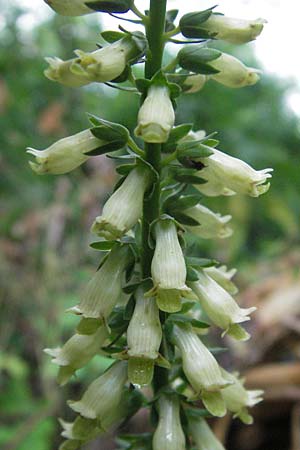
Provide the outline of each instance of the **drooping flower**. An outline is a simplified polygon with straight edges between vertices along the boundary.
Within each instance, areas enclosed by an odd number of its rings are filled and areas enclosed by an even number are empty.
[[[204,86],[207,80],[207,76],[202,74],[192,74],[188,76],[187,77],[183,83],[183,87],[184,93],[189,94],[191,94],[200,91]]]
[[[189,423],[189,429],[191,433],[193,440],[196,445],[197,450],[226,450],[221,443],[217,438],[210,428],[205,419],[198,417],[190,417],[188,421]]]
[[[86,85],[93,82],[107,82],[113,80],[121,75],[130,61],[142,53],[141,49],[142,45],[137,45],[137,40],[127,36],[105,47],[90,53],[86,53],[80,50],[75,50],[76,58],[65,61],[58,58],[45,58],[50,65],[44,72],[47,78],[69,87],[78,87]],[[143,42],[142,37],[139,42]]]
[[[82,416],[88,419],[98,419],[99,427],[106,429],[102,426],[112,414],[115,414],[117,409],[120,408],[122,396],[124,390],[124,386],[127,380],[127,362],[123,361],[120,361],[115,363],[102,375],[93,382],[91,384],[86,391],[80,401],[69,401],[68,403],[71,408]]]
[[[181,309],[181,297],[191,291],[186,285],[186,266],[182,250],[178,238],[176,225],[172,219],[164,219],[158,221],[155,226],[155,233],[156,243],[154,255],[152,260],[151,269],[154,287],[149,294],[156,295],[157,302],[159,309],[168,312],[175,312]]]
[[[153,450],[186,450],[185,437],[181,424],[180,415],[180,407],[178,397],[176,396],[161,395],[158,402],[159,421],[153,437]]]
[[[69,311],[87,318],[103,319],[106,320],[119,299],[122,295],[122,284],[126,268],[132,260],[132,256],[131,251],[127,245],[115,245],[114,247],[101,267],[87,285],[84,291],[79,305],[72,308]]]
[[[145,192],[149,186],[151,179],[150,170],[145,166],[138,166],[131,171],[119,188],[115,191],[104,205],[102,215],[96,218],[91,230],[100,236],[101,236],[107,239],[116,239],[121,237],[137,223],[142,214],[143,204],[143,200]]]
[[[96,11],[100,11],[112,13],[122,13],[127,12],[130,8],[131,0],[102,0],[98,1],[92,0],[44,0],[54,11],[62,15],[69,16],[79,16],[95,12]]]
[[[159,311],[154,298],[145,298],[144,294],[144,290],[141,285],[136,292],[135,296],[136,302],[134,311],[127,330],[128,353],[129,359],[128,363],[129,379],[133,384],[141,385],[145,385],[150,383],[152,379],[155,360],[158,358],[158,353],[162,338],[162,332],[159,315]]]
[[[224,416],[226,412],[225,404],[220,392],[228,385],[228,381],[222,376],[221,369],[213,355],[211,353],[201,341],[197,335],[193,332],[191,327],[174,325],[173,332],[175,345],[180,349],[182,357],[183,369],[185,374],[197,396],[200,396],[206,408],[214,415],[220,417]]]
[[[195,186],[204,194],[213,196],[218,195],[231,195],[235,193],[246,194],[253,197],[257,197],[262,194],[268,191],[270,184],[265,182],[272,176],[270,173],[273,169],[269,168],[257,171],[245,162],[237,158],[231,156],[214,148],[210,148],[213,154],[206,158],[198,158],[197,160],[203,163],[204,167],[199,171],[199,175],[207,181],[207,183]]]
[[[108,336],[107,328],[102,324],[93,334],[81,334],[77,333],[70,338],[63,346],[62,348],[48,349],[44,351],[53,357],[52,362],[60,366],[58,377],[58,380],[60,384],[64,385],[75,372],[77,370],[84,366],[93,357],[98,353],[105,340]]]
[[[208,19],[205,22],[201,23],[201,28],[207,31],[215,37],[215,38],[223,40],[233,44],[241,44],[249,42],[256,39],[261,33],[266,22],[266,19],[259,18],[254,20],[250,20],[240,19],[228,17],[224,15],[212,13]]]
[[[205,239],[216,238],[226,238],[231,236],[233,231],[227,224],[231,219],[231,215],[220,216],[222,215],[218,213],[215,213],[206,207],[198,203],[197,205],[190,208],[184,210],[185,214],[199,222],[199,226],[187,226],[186,228],[196,235],[200,237]]]
[[[29,162],[32,169],[39,174],[52,174],[56,175],[68,173],[87,161],[89,157],[88,152],[96,149],[107,143],[95,137],[89,129],[73,135],[59,140],[46,149],[41,151],[30,148],[27,149],[27,153],[31,154],[36,157],[36,162]]]
[[[214,266],[205,268],[204,271],[207,275],[215,281],[231,295],[235,295],[238,291],[238,289],[236,285],[232,282],[232,278],[233,278],[237,271],[236,269],[227,270],[227,266],[223,265],[219,267]]]
[[[248,424],[253,424],[253,418],[248,412],[247,408],[255,405],[262,400],[263,390],[247,390],[244,386],[244,379],[238,377],[222,369],[222,373],[225,379],[227,379],[231,384],[222,391],[222,396],[226,404],[227,409],[233,413],[234,413],[234,417],[238,417],[243,423]]]
[[[175,120],[175,115],[171,99],[170,98],[170,92],[167,86],[154,84],[149,87],[146,98],[141,107],[138,114],[138,125],[135,130],[136,136],[141,137],[145,142],[154,143],[162,143],[167,141]]]
[[[241,323],[250,320],[249,315],[257,309],[255,307],[247,308],[240,308],[231,295],[212,278],[203,271],[198,271],[198,280],[190,284],[200,303],[203,309],[213,323],[224,330],[224,332],[239,340],[247,340],[251,336],[238,325]]]
[[[231,55],[224,53],[222,53],[220,57],[210,62],[210,65],[215,69],[219,71],[219,73],[211,75],[209,77],[220,83],[228,87],[233,88],[240,88],[253,85],[257,83],[260,79],[259,75],[260,71],[254,68],[250,68],[246,66],[239,60]]]

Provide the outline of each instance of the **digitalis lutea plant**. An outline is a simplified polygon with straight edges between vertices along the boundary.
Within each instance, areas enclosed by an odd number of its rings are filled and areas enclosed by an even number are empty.
[[[237,289],[232,279],[236,272],[198,255],[191,257],[183,237],[190,233],[201,239],[223,239],[231,237],[230,215],[222,216],[209,208],[209,197],[243,195],[258,197],[268,190],[271,169],[255,170],[245,162],[217,149],[219,142],[202,130],[193,130],[190,124],[175,125],[176,98],[183,93],[191,94],[204,88],[206,83],[217,82],[229,88],[240,88],[254,84],[259,80],[259,71],[246,66],[236,58],[213,48],[213,39],[220,39],[237,45],[256,39],[263,30],[264,20],[242,20],[223,16],[212,8],[185,14],[175,26],[178,11],[166,11],[167,0],[151,0],[148,11],[144,13],[138,10],[133,0],[45,0],[57,13],[67,16],[78,16],[95,13],[123,14],[131,11],[137,18],[121,17],[144,26],[145,31],[128,32],[122,26],[119,33],[106,31],[101,34],[105,45],[91,53],[75,50],[76,57],[66,61],[51,57],[45,75],[51,80],[72,88],[94,83],[108,83],[113,88],[127,81],[123,89],[140,94],[140,108],[134,133],[138,142],[124,126],[90,115],[90,128],[58,141],[45,150],[27,149],[36,160],[29,163],[36,173],[58,175],[70,172],[94,156],[111,152],[119,165],[118,172],[123,175],[92,226],[92,232],[100,238],[92,247],[106,253],[97,270],[86,286],[78,304],[68,310],[81,317],[75,333],[61,348],[45,349],[59,367],[58,382],[64,384],[99,352],[111,359],[111,366],[92,383],[78,400],[68,401],[70,408],[77,414],[71,424],[60,419],[64,440],[59,450],[74,450],[128,420],[141,407],[152,409],[153,433],[119,438],[121,448],[138,448],[158,450],[196,448],[200,450],[224,449],[211,430],[204,417],[222,417],[228,411],[249,425],[253,420],[247,409],[261,400],[262,391],[249,391],[244,386],[244,380],[222,368],[199,334],[213,326],[219,327],[221,336],[227,334],[236,340],[247,340],[250,336],[243,326],[255,308],[241,308],[234,299]],[[167,42],[179,42],[185,44],[169,64],[164,67],[163,54]],[[145,61],[145,78],[136,78],[134,66]],[[144,397],[139,388],[152,384],[153,399]],[[206,410],[196,409],[200,400]],[[204,313],[208,322],[198,320]],[[181,33],[183,40],[173,38]],[[122,165],[123,157],[130,163]]]

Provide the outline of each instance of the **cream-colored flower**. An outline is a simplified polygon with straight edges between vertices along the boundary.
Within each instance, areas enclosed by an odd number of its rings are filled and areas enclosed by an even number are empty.
[[[88,14],[94,12],[95,12],[86,5],[87,1],[83,0],[44,0],[54,11],[62,15],[69,16],[78,16]]]
[[[243,322],[250,320],[249,314],[250,314],[257,309],[255,307],[247,308],[240,308],[231,295],[212,278],[203,271],[199,271],[198,274],[199,279],[195,282],[190,283],[191,286],[195,294],[196,294],[203,309],[213,323],[224,330],[224,332],[238,339],[241,339],[241,333],[236,333],[237,325]],[[250,336],[244,331],[243,336],[243,340],[247,340]]]
[[[98,419],[99,426],[103,427],[102,422],[107,420],[107,417],[116,412],[114,411],[121,406],[121,402],[124,386],[127,380],[127,362],[123,361],[115,363],[102,375],[93,382],[91,384],[86,391],[80,401],[69,401],[68,403],[71,408],[82,416],[88,419]]]
[[[72,308],[69,311],[82,316],[86,318],[107,319],[119,299],[122,295],[122,284],[126,268],[132,259],[131,250],[126,246],[122,246],[116,245],[111,251],[104,263],[87,285],[84,291],[79,305]]]
[[[130,321],[127,331],[128,354],[129,358],[128,366],[129,374],[129,380],[134,384],[141,385],[145,385],[150,383],[152,379],[155,360],[158,358],[158,353],[162,338],[162,332],[159,315],[159,311],[154,298],[146,298],[144,295],[144,290],[141,285],[137,290],[135,296],[136,302],[134,312]]]
[[[145,142],[154,143],[162,143],[167,141],[175,120],[175,115],[168,87],[154,84],[148,90],[147,95],[138,113],[138,125],[135,130],[136,136],[141,137]]]
[[[116,239],[121,237],[137,223],[142,214],[143,204],[143,200],[145,192],[149,186],[151,179],[150,170],[144,166],[140,166],[133,169],[119,188],[115,191],[104,205],[102,215],[96,218],[92,228],[93,232],[107,239]]]
[[[238,292],[238,289],[236,285],[232,282],[232,278],[233,278],[237,271],[236,269],[227,270],[227,266],[223,265],[219,267],[214,266],[205,268],[204,271],[211,278],[216,282],[229,293],[229,294],[234,295]]]
[[[153,437],[153,450],[186,450],[185,437],[181,424],[180,415],[180,406],[178,397],[174,396],[161,395],[158,402],[159,421]]]
[[[249,42],[256,39],[261,33],[266,22],[266,19],[259,18],[254,20],[250,20],[240,19],[228,17],[224,15],[212,13],[206,22],[201,23],[201,28],[206,30],[213,35],[215,38],[223,40],[233,44],[241,44]]]
[[[253,418],[248,412],[247,408],[255,405],[262,400],[263,390],[247,390],[244,386],[244,380],[222,369],[222,373],[225,379],[227,379],[231,384],[222,391],[222,396],[226,404],[227,409],[233,413],[234,413],[234,417],[238,417],[240,420],[246,424],[253,424]]]
[[[60,369],[58,377],[60,384],[64,385],[75,372],[89,362],[89,360],[95,356],[99,351],[105,340],[108,336],[107,328],[103,324],[92,334],[80,334],[78,333],[74,335],[64,344],[62,348],[48,349],[44,351],[53,357],[52,362],[60,366]]]
[[[183,83],[184,93],[189,94],[191,94],[200,91],[204,86],[207,80],[207,76],[202,74],[192,74],[188,76],[187,77]]]
[[[253,197],[257,197],[268,191],[270,184],[265,182],[272,177],[271,173],[273,169],[269,168],[257,171],[245,162],[237,158],[231,156],[214,148],[211,148],[213,154],[206,158],[197,159],[202,162],[204,166],[199,172],[199,176],[208,181],[205,184],[194,186],[205,194],[214,196],[217,195],[231,195],[235,193],[246,194]]]
[[[140,54],[141,50],[136,46],[136,42],[130,37],[125,37],[105,47],[90,53],[87,53],[80,50],[75,50],[76,58],[65,61],[58,58],[49,57],[45,60],[49,63],[49,67],[44,72],[47,78],[69,87],[78,87],[86,85],[93,82],[107,82],[113,80],[122,74],[129,60],[133,58],[134,54]]]
[[[213,355],[211,353],[201,341],[197,335],[193,332],[191,327],[183,327],[174,325],[173,330],[174,339],[176,346],[180,349],[182,357],[183,369],[185,374],[196,394],[200,396],[207,409],[214,415],[220,417],[225,415],[226,411],[225,404],[221,395],[221,390],[228,386],[228,381],[222,376],[221,369]]]
[[[214,60],[209,63],[211,66],[219,71],[219,73],[211,75],[209,77],[222,84],[228,87],[233,88],[240,88],[256,84],[260,79],[259,75],[260,71],[254,68],[250,68],[246,66],[239,60],[231,55],[222,52],[221,56]]]
[[[95,137],[89,129],[73,135],[59,140],[46,149],[41,151],[30,148],[27,149],[27,153],[31,154],[36,157],[36,162],[29,162],[32,169],[39,174],[52,174],[57,175],[67,173],[73,170],[88,160],[89,157],[88,152],[96,149],[107,143]]]
[[[192,436],[193,440],[196,445],[197,450],[226,450],[223,446],[212,431],[207,423],[204,418],[198,417],[192,417],[188,419],[189,425],[189,429]]]
[[[186,266],[182,250],[178,238],[176,224],[170,219],[164,219],[157,222],[155,226],[155,230],[156,244],[151,266],[151,270],[154,288],[150,291],[151,295],[156,295],[158,307],[164,311],[171,312],[175,312],[181,309],[181,297],[186,294],[191,290],[186,285]]]
[[[199,222],[199,226],[186,226],[186,228],[194,234],[200,237],[205,239],[216,238],[226,238],[231,236],[233,232],[232,228],[228,227],[228,222],[230,221],[232,216],[230,215],[221,216],[221,214],[212,211],[206,207],[200,204],[192,207],[184,210],[185,214]]]

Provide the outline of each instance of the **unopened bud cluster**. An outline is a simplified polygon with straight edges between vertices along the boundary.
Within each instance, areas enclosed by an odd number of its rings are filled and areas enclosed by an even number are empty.
[[[80,318],[76,330],[61,348],[45,349],[59,367],[58,382],[63,385],[100,352],[112,361],[109,368],[92,382],[79,400],[69,400],[68,405],[77,414],[72,423],[61,420],[63,441],[59,450],[75,450],[131,417],[142,405],[151,409],[155,424],[152,435],[134,437],[134,448],[152,448],[156,450],[183,450],[193,445],[200,450],[224,450],[223,446],[214,435],[203,415],[196,413],[197,402],[201,400],[209,415],[223,417],[228,411],[248,425],[253,421],[248,409],[260,401],[262,392],[247,390],[241,377],[222,368],[202,337],[203,331],[211,326],[220,328],[220,335],[243,341],[251,337],[244,327],[256,307],[240,307],[234,298],[238,290],[232,279],[236,271],[197,255],[191,257],[183,237],[190,233],[200,240],[229,238],[233,232],[230,215],[223,215],[209,208],[209,197],[243,195],[257,197],[267,192],[272,169],[256,170],[245,162],[216,148],[219,142],[201,130],[193,131],[189,124],[175,125],[176,98],[181,92],[192,93],[202,89],[211,79],[229,88],[239,88],[252,85],[259,80],[259,71],[248,67],[233,56],[214,49],[206,43],[192,43],[190,39],[221,39],[233,44],[242,44],[256,39],[262,31],[265,21],[261,19],[251,21],[229,18],[210,9],[183,15],[178,25],[166,23],[166,33],[153,39],[151,15],[138,12],[133,0],[45,0],[52,9],[61,15],[76,16],[99,12],[113,14],[122,14],[130,11],[138,16],[137,22],[145,25],[146,32],[103,32],[105,45],[91,53],[75,50],[76,57],[65,61],[58,58],[47,58],[49,66],[44,72],[48,78],[69,87],[78,87],[93,83],[107,83],[113,87],[122,82],[132,83],[131,90],[140,94],[140,104],[134,136],[123,126],[91,115],[91,127],[72,136],[61,139],[45,150],[27,149],[36,159],[29,164],[37,174],[65,174],[79,167],[91,157],[111,152],[119,163],[125,157],[128,163],[118,166],[118,172],[122,177],[92,224],[91,231],[98,239],[91,247],[106,252],[98,268],[87,283],[77,304],[67,310]],[[172,64],[145,78],[135,78],[134,65],[145,60],[148,67],[153,57],[153,46],[160,45],[180,32],[189,44],[182,47]],[[151,401],[142,396],[138,388],[153,383],[154,396]],[[156,210],[154,220],[147,222],[146,215]],[[156,164],[150,152],[158,152],[160,162]]]

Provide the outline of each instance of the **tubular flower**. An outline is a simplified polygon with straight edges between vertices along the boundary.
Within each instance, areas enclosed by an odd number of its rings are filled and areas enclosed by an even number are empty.
[[[135,41],[130,37],[125,37],[114,43],[91,53],[86,53],[80,50],[75,50],[76,58],[65,61],[58,58],[45,58],[50,65],[44,72],[46,77],[53,81],[55,81],[69,87],[78,87],[86,85],[93,82],[106,82],[111,81],[120,76],[125,69],[128,62],[142,51],[138,48]]]
[[[252,416],[248,412],[247,407],[251,407],[262,401],[263,390],[247,390],[244,386],[244,380],[222,369],[222,373],[225,379],[227,379],[231,384],[226,388],[222,392],[222,396],[224,400],[229,411],[234,412],[234,417],[238,417],[243,423],[248,424],[252,424],[253,420]]]
[[[206,274],[216,282],[229,293],[229,294],[234,295],[238,292],[238,288],[237,287],[231,280],[234,276],[236,273],[236,269],[227,270],[227,267],[225,265],[218,267],[218,268],[214,266],[205,268],[204,271]]]
[[[260,79],[259,75],[260,71],[254,68],[249,68],[244,65],[241,61],[231,55],[224,53],[222,53],[220,57],[210,62],[210,65],[214,68],[220,72],[209,76],[212,77],[211,78],[220,83],[228,87],[233,88],[240,88],[256,84]]]
[[[68,404],[74,411],[80,413],[80,415],[88,419],[98,419],[99,426],[105,429],[102,424],[107,422],[108,418],[115,414],[115,410],[118,410],[121,404],[122,395],[124,390],[124,386],[127,380],[127,363],[124,361],[120,361],[115,363],[102,375],[98,378],[90,385],[80,401],[69,401]]]
[[[180,407],[178,397],[173,396],[161,395],[158,401],[159,421],[153,437],[153,450],[186,450],[185,440],[185,436],[182,429],[180,418]]]
[[[92,228],[93,232],[107,239],[116,239],[121,237],[137,223],[142,214],[144,194],[148,187],[151,180],[151,176],[148,167],[140,166],[133,169],[122,184],[112,195],[104,205],[102,215],[96,218]]]
[[[189,429],[191,433],[193,440],[196,445],[197,450],[226,450],[223,446],[212,431],[207,423],[203,418],[199,417],[195,418],[196,417],[192,417],[188,419],[189,425]]]
[[[145,385],[150,383],[152,379],[155,360],[158,358],[158,352],[162,338],[162,332],[159,315],[159,311],[154,299],[144,297],[144,291],[141,285],[135,294],[136,302],[134,312],[129,324],[127,331],[128,354],[129,358],[128,367],[130,381],[134,384],[141,385]]]
[[[219,14],[212,13],[206,22],[201,23],[201,28],[206,30],[216,38],[226,41],[233,44],[243,44],[251,41],[256,39],[261,33],[266,22],[266,19],[259,18],[254,20],[250,20],[238,19],[229,17]]]
[[[138,113],[138,125],[135,130],[136,136],[141,137],[145,142],[154,143],[162,143],[167,141],[175,120],[175,115],[170,95],[169,88],[166,86],[156,85],[152,85],[148,90],[146,99],[144,101]]]
[[[190,283],[191,287],[198,298],[201,305],[204,310],[213,323],[224,330],[224,334],[226,333],[239,340],[245,340],[249,339],[250,335],[237,324],[250,320],[248,315],[255,311],[256,307],[246,308],[240,308],[230,294],[214,280],[203,271],[198,271],[198,281]]]
[[[94,12],[95,12],[86,5],[88,1],[80,0],[44,0],[54,11],[62,15],[69,16],[78,16],[88,14]]]
[[[97,354],[108,335],[107,328],[103,325],[97,329],[95,333],[86,335],[78,333],[74,335],[66,342],[62,348],[48,349],[44,351],[53,357],[52,362],[60,366],[58,377],[58,380],[60,384],[64,385],[75,372],[77,370],[84,366],[92,358]]]
[[[186,228],[196,235],[205,239],[216,238],[226,238],[232,235],[233,231],[227,224],[231,219],[231,215],[220,216],[222,215],[218,213],[215,213],[206,207],[200,204],[195,206],[184,210],[185,214],[199,222],[199,226],[187,226]]]
[[[87,161],[89,157],[88,152],[89,152],[98,148],[107,143],[101,140],[100,140],[93,135],[90,130],[85,130],[72,136],[61,139],[53,144],[48,148],[42,151],[28,148],[26,152],[36,157],[36,162],[29,162],[32,169],[39,174],[52,174],[56,175],[68,173]]]
[[[116,245],[111,251],[104,263],[87,285],[85,290],[83,293],[81,301],[78,306],[73,307],[68,311],[81,315],[86,318],[100,318],[106,320],[119,299],[122,295],[122,284],[125,270],[131,261],[131,251],[126,245],[124,246]]]
[[[174,340],[176,345],[181,351],[184,372],[196,394],[200,396],[206,408],[214,415],[220,417],[224,416],[226,412],[225,404],[220,391],[226,387],[230,382],[223,377],[220,367],[214,357],[190,327],[182,327],[174,325],[173,330]]]
[[[181,297],[191,291],[185,284],[187,271],[185,262],[182,250],[178,240],[176,225],[171,219],[166,219],[157,221],[155,228],[156,243],[154,255],[152,260],[151,269],[154,287],[149,293],[156,295],[158,307],[162,310],[168,312],[175,312],[181,310]]]
[[[271,184],[265,181],[273,176],[269,173],[274,169],[269,168],[257,171],[245,162],[239,159],[226,154],[212,147],[213,154],[206,158],[197,159],[203,163],[204,168],[199,171],[199,175],[208,182],[205,184],[196,186],[200,191],[208,195],[231,195],[231,193],[235,193],[246,194],[253,197],[257,197],[267,192]],[[227,194],[224,192],[224,188],[227,189]],[[211,190],[210,194],[206,193]]]
[[[184,93],[189,94],[191,94],[200,91],[204,86],[207,80],[207,76],[202,74],[191,74],[184,80],[183,85]]]

